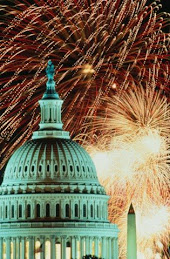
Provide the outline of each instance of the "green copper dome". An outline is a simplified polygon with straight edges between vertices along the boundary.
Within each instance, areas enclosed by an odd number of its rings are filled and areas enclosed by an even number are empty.
[[[46,90],[42,98],[39,102],[41,110],[41,120],[39,126],[39,130],[34,132],[31,140],[27,142],[13,153],[9,161],[6,168],[3,181],[0,187],[0,259],[20,259],[81,259],[86,255],[95,255],[104,259],[118,259],[118,230],[116,225],[110,223],[108,219],[108,197],[98,180],[95,167],[88,153],[77,143],[70,139],[69,132],[63,130],[63,124],[61,118],[61,108],[63,103],[55,89],[54,74],[54,67],[51,61],[49,61],[46,71],[48,79]]]
[[[69,139],[59,139],[53,138],[51,139],[37,139],[26,142],[24,145],[17,149],[10,159],[7,166],[3,182],[0,188],[5,192],[14,192],[18,191],[20,192],[33,190],[37,192],[48,189],[47,184],[50,189],[53,184],[54,191],[61,192],[59,191],[74,192],[74,191],[83,192],[103,193],[104,189],[99,184],[95,168],[91,159],[87,152],[77,143]]]
[[[105,193],[104,188],[99,184],[94,164],[86,151],[77,143],[71,140],[68,133],[62,129],[61,112],[62,101],[55,89],[54,74],[54,66],[50,60],[49,62],[46,71],[48,79],[47,84],[46,91],[41,100],[39,101],[41,109],[41,116],[40,129],[33,133],[32,140],[28,141],[22,146],[14,152],[8,163],[6,168],[3,182],[0,189],[4,193],[42,192],[45,192],[52,189],[56,192],[68,192]]]

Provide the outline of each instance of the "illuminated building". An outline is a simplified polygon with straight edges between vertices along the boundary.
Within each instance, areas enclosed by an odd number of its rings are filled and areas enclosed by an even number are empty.
[[[107,259],[118,259],[118,244],[117,240],[118,230],[116,225],[112,224],[108,221],[108,198],[103,187],[99,184],[95,168],[91,159],[85,150],[78,144],[70,139],[69,132],[62,130],[61,111],[61,107],[63,102],[55,90],[54,73],[54,66],[50,60],[46,70],[48,79],[46,91],[41,100],[39,101],[41,110],[41,120],[39,130],[33,133],[32,139],[16,150],[10,159],[7,165],[0,191],[0,259],[71,259],[69,258],[78,259],[90,254]]]

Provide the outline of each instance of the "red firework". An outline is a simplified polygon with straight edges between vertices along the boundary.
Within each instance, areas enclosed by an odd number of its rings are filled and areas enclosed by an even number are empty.
[[[98,111],[101,97],[106,96],[111,92],[118,92],[129,87],[137,87],[139,81],[144,87],[147,80],[147,87],[152,87],[153,83],[168,95],[168,66],[166,62],[167,56],[167,36],[162,30],[167,24],[167,17],[157,13],[159,6],[158,2],[146,6],[146,0],[123,0],[109,1],[101,0],[71,0],[67,1],[61,0],[21,1],[17,0],[1,7],[2,14],[1,18],[0,65],[1,78],[0,103],[1,110],[0,125],[0,134],[2,167],[15,148],[31,136],[33,129],[37,128],[39,117],[38,99],[40,99],[45,89],[46,80],[44,70],[48,59],[52,59],[56,67],[55,79],[57,91],[64,100],[63,119],[65,126],[73,135],[77,134],[87,115],[94,116]]]

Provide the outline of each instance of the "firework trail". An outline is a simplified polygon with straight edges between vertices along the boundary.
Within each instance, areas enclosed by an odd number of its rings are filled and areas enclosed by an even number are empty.
[[[143,89],[143,87],[139,87],[135,89],[128,88],[121,96],[116,95],[109,97],[105,97],[102,105],[106,107],[103,111],[101,108],[100,116],[95,118],[91,116],[92,123],[91,121],[87,123],[87,128],[92,125],[92,134],[89,134],[86,141],[90,143],[89,136],[94,143],[93,132],[95,128],[102,133],[100,137],[97,138],[96,145],[101,152],[103,150],[109,161],[113,158],[115,162],[112,171],[117,172],[120,176],[129,181],[133,177],[137,177],[143,175],[144,177],[138,179],[138,183],[146,187],[147,185],[144,181],[151,183],[152,181],[152,187],[166,186],[166,184],[169,178],[169,165],[168,165],[170,141],[169,135],[170,129],[170,106],[165,96],[162,96],[162,91],[156,91],[153,89]],[[124,163],[118,159],[123,156],[124,160]],[[105,160],[109,166],[109,162],[105,159]],[[96,164],[96,167],[102,168]],[[105,147],[107,147],[107,153],[105,148]]]
[[[79,131],[80,126],[84,121],[87,114],[95,116],[98,112],[101,97],[123,90],[129,87],[136,88],[139,82],[143,85],[149,81],[147,87],[152,87],[152,82],[157,82],[157,87],[163,90],[168,95],[168,66],[166,62],[168,42],[168,36],[161,31],[167,24],[167,14],[156,14],[160,6],[158,1],[146,6],[146,0],[117,0],[113,1],[95,0],[88,1],[84,0],[70,0],[36,1],[16,0],[1,6],[0,27],[0,70],[1,76],[0,105],[1,113],[0,120],[1,168],[13,151],[32,135],[32,130],[36,128],[39,122],[38,101],[44,92],[46,79],[43,72],[48,59],[52,59],[57,68],[55,78],[57,91],[64,100],[63,121],[68,131],[69,129],[74,137]]]
[[[120,95],[116,95],[104,98],[103,103],[107,109],[103,110],[98,118],[91,118],[93,127],[95,127],[103,133],[98,137],[93,145],[89,145],[91,139],[86,139],[87,143],[87,147],[95,163],[99,176],[101,182],[106,188],[109,195],[111,195],[110,204],[110,219],[118,224],[120,231],[119,241],[120,243],[120,258],[126,258],[126,232],[127,214],[130,205],[132,202],[136,211],[137,223],[138,249],[138,257],[141,259],[161,258],[162,253],[168,258],[166,253],[170,230],[169,226],[170,220],[170,214],[169,193],[170,181],[169,177],[170,173],[169,162],[170,156],[169,152],[170,144],[170,139],[169,135],[170,129],[170,106],[165,96],[162,96],[162,92],[146,88],[139,87],[134,89],[129,88]]]

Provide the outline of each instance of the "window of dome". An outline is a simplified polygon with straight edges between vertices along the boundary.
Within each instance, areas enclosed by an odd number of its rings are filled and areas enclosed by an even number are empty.
[[[83,207],[83,217],[86,217],[86,204],[84,204]]]
[[[34,164],[31,169],[32,171],[33,173],[34,171]]]
[[[91,215],[89,216],[93,217],[93,205],[91,205],[90,208]]]
[[[58,170],[58,165],[55,165],[55,172],[59,171]]]
[[[20,203],[19,208],[19,216],[21,219],[22,215],[22,205]]]
[[[11,210],[11,217],[14,218],[14,205],[12,205]]]
[[[39,166],[39,172],[43,171],[42,170],[42,166],[40,164]]]
[[[29,204],[27,204],[27,217],[31,217],[31,205]]]
[[[40,215],[40,204],[37,204],[36,207],[36,215],[39,219]]]
[[[66,166],[64,164],[63,166],[63,172],[67,171],[66,170]]]
[[[73,167],[74,166],[70,165],[70,171],[73,172]]]
[[[78,204],[75,204],[75,217],[78,217]]]
[[[79,172],[79,166],[76,167],[78,172]]]
[[[21,165],[19,168],[19,172],[21,172]]]
[[[60,215],[60,205],[58,204],[56,204],[56,217],[59,217]]]
[[[47,172],[51,171],[50,170],[50,165],[48,163],[47,168]]]
[[[65,207],[65,216],[68,217],[70,216],[70,209],[69,204],[66,204]]]
[[[82,166],[83,172],[85,172],[85,168],[86,167]]]
[[[8,206],[6,204],[5,209],[5,218],[9,217],[8,216]]]
[[[46,217],[50,217],[50,204],[46,204]]]
[[[25,172],[27,172],[28,167],[26,165],[25,168]]]

